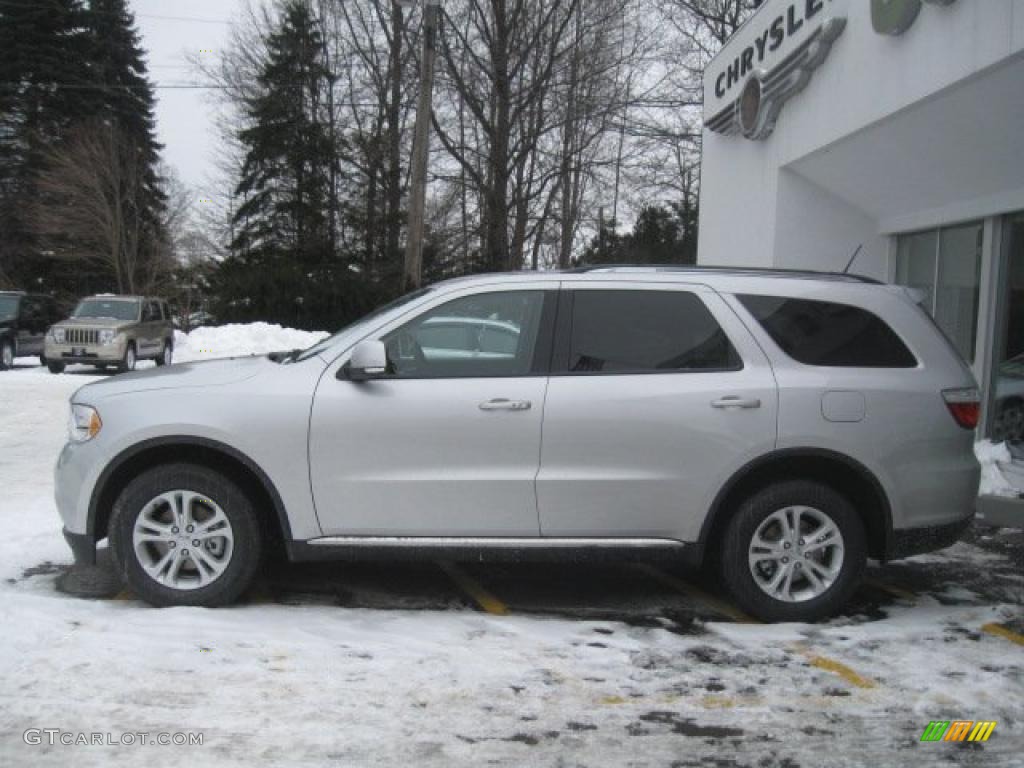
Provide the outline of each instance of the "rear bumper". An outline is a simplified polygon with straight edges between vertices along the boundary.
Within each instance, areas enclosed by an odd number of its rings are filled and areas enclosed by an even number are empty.
[[[960,539],[965,531],[969,528],[974,519],[973,514],[955,522],[919,528],[893,530],[887,560],[895,560],[942,549],[950,546]]]
[[[96,565],[96,543],[92,536],[88,534],[79,534],[73,533],[64,528],[62,532],[64,537],[72,551],[76,565]]]

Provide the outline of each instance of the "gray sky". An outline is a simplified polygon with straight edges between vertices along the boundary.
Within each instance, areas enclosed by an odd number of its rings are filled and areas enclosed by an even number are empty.
[[[151,80],[156,84],[158,137],[164,145],[163,157],[196,192],[198,197],[213,197],[218,190],[206,188],[205,182],[214,175],[214,159],[218,144],[213,118],[215,107],[208,90],[176,90],[160,88],[161,84],[183,84],[197,82],[185,54],[203,51],[201,55],[217,56],[219,48],[225,44],[230,27],[228,23],[245,0],[130,0],[147,54]]]

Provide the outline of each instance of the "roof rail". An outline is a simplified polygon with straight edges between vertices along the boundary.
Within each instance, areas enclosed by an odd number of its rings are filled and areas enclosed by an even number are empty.
[[[659,272],[690,274],[715,274],[745,276],[781,277],[803,279],[822,279],[871,284],[883,284],[880,280],[860,275],[841,272],[775,268],[736,267],[712,265],[632,264],[607,264],[575,267],[562,271],[567,274],[583,274],[597,272],[616,272],[620,271]]]

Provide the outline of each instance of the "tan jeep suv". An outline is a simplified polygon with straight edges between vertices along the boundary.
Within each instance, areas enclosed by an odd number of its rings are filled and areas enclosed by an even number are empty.
[[[80,301],[70,318],[53,326],[46,336],[44,356],[51,373],[61,373],[67,364],[76,363],[94,365],[101,368],[114,366],[120,371],[132,371],[139,359],[154,359],[159,366],[172,363],[174,333],[169,311],[165,301],[159,298],[134,296],[96,295]]]

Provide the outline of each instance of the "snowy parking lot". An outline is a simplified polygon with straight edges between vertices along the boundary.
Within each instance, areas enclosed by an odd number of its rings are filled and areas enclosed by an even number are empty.
[[[227,609],[151,609],[126,591],[114,590],[108,599],[86,600],[58,591],[58,581],[71,562],[52,497],[52,467],[64,438],[67,398],[95,374],[82,368],[54,377],[27,359],[0,376],[4,421],[0,434],[0,618],[0,765],[260,765],[470,765],[661,766],[1020,765],[1024,737],[1024,535],[980,528],[949,550],[886,565],[872,564],[866,582],[845,614],[819,625],[755,623],[732,607],[711,576],[685,573],[664,564],[370,563],[269,566],[243,604]],[[933,720],[997,721],[988,743],[920,742],[923,730]],[[102,745],[26,744],[27,729],[57,729],[70,735],[103,733]],[[202,733],[201,746],[123,744],[124,735]],[[204,343],[180,344],[178,359],[217,354],[215,333]],[[251,348],[270,343],[252,330]]]

